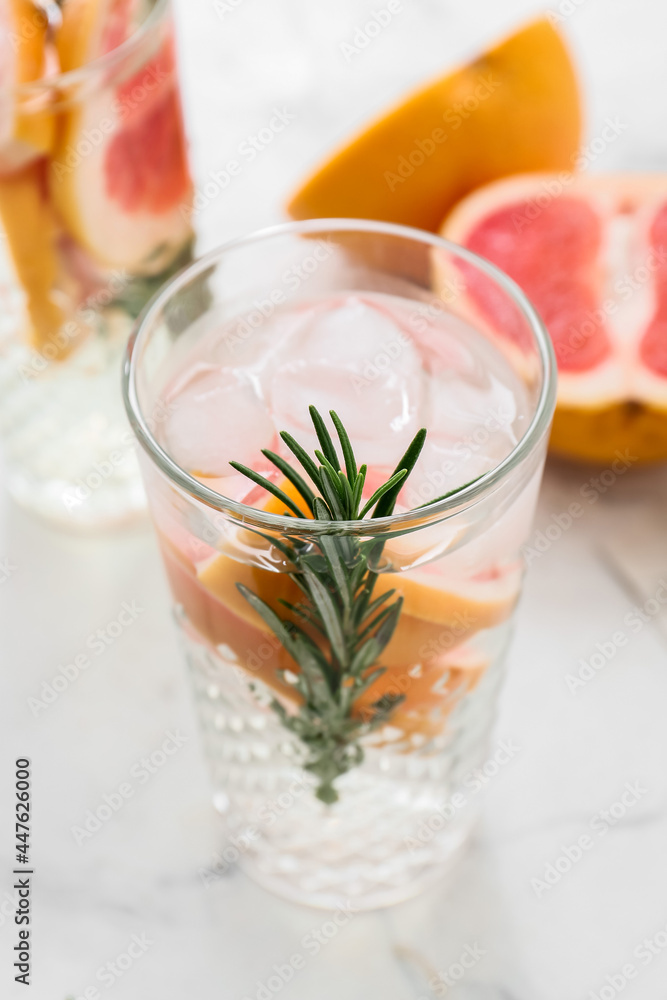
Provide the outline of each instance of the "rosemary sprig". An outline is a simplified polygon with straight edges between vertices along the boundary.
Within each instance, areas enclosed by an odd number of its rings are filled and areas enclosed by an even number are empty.
[[[320,413],[311,405],[310,414],[320,446],[313,459],[286,431],[280,435],[320,495],[281,457],[266,449],[263,454],[292,484],[315,519],[332,522],[332,532],[306,538],[286,532],[278,546],[293,567],[289,575],[303,595],[299,606],[282,602],[291,617],[283,617],[243,584],[236,586],[294,660],[298,670],[280,672],[284,681],[291,682],[303,699],[297,713],[291,715],[275,697],[271,705],[285,727],[301,739],[308,752],[305,767],[319,779],[316,795],[327,804],[339,799],[333,781],[363,761],[362,737],[383,725],[405,696],[383,695],[360,716],[352,713],[356,702],[387,669],[378,663],[396,628],[403,602],[392,589],[374,600],[373,596],[384,540],[376,538],[362,540],[336,533],[333,523],[388,516],[393,512],[400,491],[419,458],[427,434],[424,428],[418,432],[388,480],[360,508],[367,466],[358,467],[351,441],[337,413],[329,411],[343,456],[343,470],[335,444]],[[303,519],[307,516],[300,507],[271,481],[240,463],[231,462],[232,467],[285,503],[285,514]]]

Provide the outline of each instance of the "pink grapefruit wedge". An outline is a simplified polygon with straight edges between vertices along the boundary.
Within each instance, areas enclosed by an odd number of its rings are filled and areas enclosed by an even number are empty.
[[[444,236],[467,247],[496,264],[521,286],[542,316],[554,344],[559,373],[558,401],[551,442],[552,450],[566,456],[608,464],[627,450],[635,462],[667,459],[667,175],[523,174],[487,185],[462,200],[445,221],[441,231]],[[479,319],[520,352],[524,335],[512,315],[502,315],[490,285],[466,270],[467,297]]]

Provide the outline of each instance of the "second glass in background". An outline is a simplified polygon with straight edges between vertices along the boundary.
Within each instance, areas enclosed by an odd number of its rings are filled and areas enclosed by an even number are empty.
[[[0,427],[9,491],[24,507],[71,528],[105,526],[134,515],[146,506],[133,444],[118,392],[121,359],[130,329],[141,308],[167,276],[190,259],[193,235],[190,223],[191,190],[178,85],[173,17],[170,0],[116,5],[107,23],[100,20],[108,5],[96,6],[97,18],[86,20],[80,4],[65,5],[51,26],[37,5],[29,23],[16,24],[0,54],[15,83],[6,74],[0,96],[4,127],[0,136]]]

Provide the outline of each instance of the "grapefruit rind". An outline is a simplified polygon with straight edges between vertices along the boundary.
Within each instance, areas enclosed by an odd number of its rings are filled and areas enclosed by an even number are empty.
[[[47,16],[29,0],[6,0],[0,12],[0,87],[5,95],[1,103],[0,138],[0,176],[16,171],[51,150],[55,135],[54,117],[50,110],[52,96],[46,87],[42,93],[14,92],[13,88],[41,80],[47,69]]]
[[[560,34],[545,17],[531,23],[471,63],[421,89],[366,128],[318,169],[292,197],[287,208],[293,218],[352,217],[384,220],[436,231],[447,211],[468,192],[492,179],[525,170],[555,170],[571,168],[580,145],[581,119],[577,80],[569,54]]]
[[[53,290],[59,266],[56,245],[58,227],[46,194],[44,157],[54,144],[55,124],[50,108],[51,96],[47,88],[34,93],[16,92],[12,88],[40,80],[47,69],[47,17],[28,0],[9,0],[0,13],[0,84],[7,98],[2,103],[4,118],[0,123],[0,219],[17,280],[25,293],[29,339],[34,347],[43,347],[65,319],[61,306],[54,298]]]
[[[131,27],[131,14],[136,0],[67,0],[61,7],[61,24],[55,36],[55,43],[61,71],[68,72],[82,67],[121,44],[128,37]]]

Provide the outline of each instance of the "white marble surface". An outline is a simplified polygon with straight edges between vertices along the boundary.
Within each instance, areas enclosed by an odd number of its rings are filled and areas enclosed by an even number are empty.
[[[175,643],[156,546],[147,524],[97,539],[55,533],[3,500],[0,510],[0,557],[14,569],[0,587],[0,637],[4,692],[0,704],[0,915],[13,858],[9,806],[13,759],[28,754],[34,768],[34,974],[31,988],[13,985],[10,954],[16,931],[0,917],[0,996],[45,1000],[81,997],[94,984],[115,1000],[232,1000],[257,996],[259,986],[296,951],[307,956],[306,966],[279,993],[286,1000],[431,997],[426,981],[453,965],[467,945],[485,952],[454,999],[493,1000],[502,994],[472,991],[473,983],[502,987],[514,1000],[579,1000],[614,996],[606,980],[631,961],[639,974],[616,992],[631,1000],[659,1000],[667,977],[667,951],[641,952],[644,938],[667,942],[667,822],[667,616],[656,616],[635,632],[625,617],[654,594],[667,570],[666,471],[632,469],[602,493],[588,482],[595,471],[550,462],[535,530],[543,530],[573,501],[581,501],[585,513],[533,563],[522,603],[497,732],[523,749],[489,786],[481,825],[465,859],[448,880],[414,901],[384,912],[358,916],[315,956],[301,942],[327,915],[276,901],[235,871],[205,890],[197,874],[219,845],[184,670]],[[280,217],[283,192],[334,142],[404,88],[470,52],[542,5],[524,0],[404,0],[404,12],[364,53],[347,63],[339,47],[380,3],[339,0],[335,5],[303,0],[239,0],[221,17],[210,0],[179,0],[185,86],[198,180],[204,182],[278,106],[295,115],[294,121],[200,217],[205,246]],[[585,68],[590,136],[616,114],[629,126],[595,167],[667,167],[666,9],[660,0],[573,0],[565,27]],[[115,619],[123,602],[136,602],[142,613],[51,706],[34,718],[28,700],[84,647],[87,636]],[[79,846],[70,831],[176,729],[188,740],[148,781],[133,778],[134,794],[99,832]],[[559,882],[539,897],[530,882],[587,830],[593,845]],[[630,639],[587,684],[572,693],[565,678],[620,628]],[[95,972],[126,950],[134,934],[151,943],[121,976],[100,985]],[[595,815],[616,803],[628,781],[646,790],[604,836]]]

